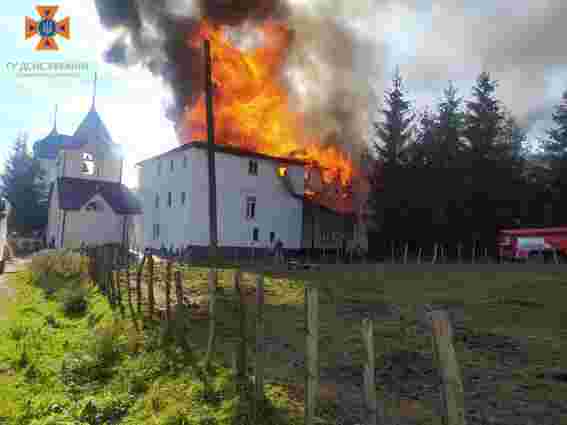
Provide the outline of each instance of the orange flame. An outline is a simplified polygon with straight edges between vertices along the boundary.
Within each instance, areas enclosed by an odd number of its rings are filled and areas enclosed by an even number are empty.
[[[212,78],[214,87],[215,139],[218,144],[229,145],[256,152],[279,157],[293,157],[323,168],[323,178],[328,184],[338,176],[342,184],[346,185],[352,181],[354,166],[348,155],[334,146],[324,146],[320,140],[308,136],[304,130],[301,115],[291,109],[289,95],[283,83],[277,79],[284,65],[285,55],[291,42],[291,31],[283,24],[273,21],[269,21],[260,25],[257,29],[263,36],[263,46],[250,51],[242,51],[232,44],[224,32],[223,27],[202,21],[198,36],[187,42],[197,48],[205,37],[210,40],[212,61]],[[206,140],[206,106],[203,94],[192,109],[185,112],[183,125],[191,132],[183,142],[190,142],[194,140]]]

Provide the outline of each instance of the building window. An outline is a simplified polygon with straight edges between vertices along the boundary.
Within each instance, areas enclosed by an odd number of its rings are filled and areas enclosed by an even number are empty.
[[[270,243],[273,243],[275,238],[275,232],[270,232]]]
[[[102,209],[100,204],[95,201],[92,201],[88,203],[85,208],[86,211],[101,211]]]
[[[258,162],[254,160],[250,160],[249,163],[249,175],[258,175]]]
[[[86,175],[94,175],[95,173],[95,168],[94,157],[92,154],[88,153],[82,153],[81,172],[81,174]]]
[[[160,176],[161,174],[162,164],[161,159],[159,162],[158,160],[157,169],[157,175]]]
[[[172,158],[170,161],[170,171],[174,171],[174,161]]]
[[[160,228],[159,224],[154,224],[153,227],[153,238],[154,240],[158,240],[160,235]]]
[[[246,202],[246,218],[250,220],[255,219],[256,199],[256,197],[252,196],[248,196]]]
[[[160,197],[159,199],[159,194],[156,194],[155,199],[155,208],[159,208],[159,203]]]
[[[185,155],[183,158],[183,168],[187,168],[187,158]]]
[[[168,192],[168,196],[167,201],[168,207],[171,207],[172,205],[172,192]]]
[[[259,239],[259,228],[255,227],[253,230],[253,234],[252,237],[253,241],[257,242]]]
[[[181,204],[183,205],[185,204],[186,196],[186,192],[181,192]]]

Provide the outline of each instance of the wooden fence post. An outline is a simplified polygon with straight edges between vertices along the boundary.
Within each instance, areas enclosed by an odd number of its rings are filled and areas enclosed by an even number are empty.
[[[417,260],[417,264],[421,264],[422,249],[421,245],[418,249]]]
[[[217,277],[218,277],[216,269],[210,269],[208,276],[208,287],[209,301],[208,305],[209,321],[209,335],[205,360],[205,369],[208,370],[211,360],[213,353],[216,334],[216,315],[215,306],[216,302],[217,282]]]
[[[239,339],[237,361],[237,377],[239,392],[241,400],[246,400],[247,369],[247,343],[246,310],[244,295],[241,285],[241,280],[242,276],[241,272],[238,268],[234,275],[234,286],[238,298],[239,312]]]
[[[438,244],[439,243],[435,242],[434,247],[434,252],[432,260],[432,264],[435,264],[437,262],[438,254]]]
[[[475,264],[476,251],[476,240],[473,240],[472,249],[472,257],[471,255],[472,260],[472,264]]]
[[[132,297],[130,279],[130,269],[128,264],[125,271],[126,286],[128,303],[131,308],[132,306]]]
[[[100,289],[103,294],[107,297],[107,288],[105,287],[104,276],[104,258],[103,256],[104,252],[102,246],[98,246],[96,255],[97,275],[97,282]]]
[[[121,269],[119,269],[114,272],[115,274],[115,283],[116,293],[118,304],[121,310],[122,313],[123,311],[122,295],[121,286],[121,277],[122,273]]]
[[[458,257],[458,262],[459,264],[462,263],[462,244],[463,243],[459,242],[457,247]]]
[[[256,283],[256,301],[257,305],[256,314],[256,342],[255,365],[255,389],[256,411],[257,413],[260,409],[259,408],[262,404],[264,400],[264,364],[265,360],[264,339],[264,278],[262,275],[258,275]]]
[[[307,329],[306,348],[306,364],[305,409],[305,425],[313,425],[315,417],[319,392],[318,352],[318,288],[311,286],[305,287],[305,316]]]
[[[142,281],[144,266],[146,262],[148,256],[144,255],[140,264],[137,271],[136,280],[136,287],[137,309],[139,315],[141,313],[142,305]]]
[[[149,276],[148,277],[148,296],[149,312],[149,316],[150,320],[153,319],[155,302],[154,291],[154,262],[153,255],[150,255],[148,259]]]
[[[442,311],[435,311],[430,314],[432,323],[434,356],[439,365],[440,373],[442,381],[442,387],[441,392],[444,409],[444,421],[445,425],[465,425],[464,393],[455,352],[452,342],[452,330],[446,312]]]
[[[552,249],[554,261],[555,264],[559,264],[558,254],[557,253],[557,248],[553,247],[555,248]]]
[[[373,336],[373,320],[370,318],[365,318],[362,322],[362,336],[364,345],[366,352],[366,362],[364,365],[363,377],[364,383],[364,397],[367,416],[366,425],[377,425],[377,405],[375,381],[375,356]]]
[[[408,242],[405,243],[404,254],[404,264],[407,264],[408,256]]]
[[[181,305],[181,307],[182,307],[184,303],[183,294],[183,289],[182,285],[181,272],[176,270],[175,275],[176,296],[177,305],[178,311]]]
[[[165,291],[166,301],[166,316],[168,323],[171,319],[171,305],[170,307],[171,299],[171,285],[172,269],[172,265],[171,261],[167,261],[166,274]]]

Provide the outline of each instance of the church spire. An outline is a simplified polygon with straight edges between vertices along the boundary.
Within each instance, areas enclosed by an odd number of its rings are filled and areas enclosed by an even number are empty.
[[[58,106],[56,103],[55,108],[54,121],[53,128],[51,133],[53,134],[57,134],[57,112]]]
[[[97,72],[95,71],[94,79],[93,96],[91,109],[94,110],[95,108],[96,93],[97,79]]]

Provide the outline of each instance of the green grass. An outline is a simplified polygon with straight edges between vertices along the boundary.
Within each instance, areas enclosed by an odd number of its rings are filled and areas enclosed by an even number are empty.
[[[9,319],[0,323],[0,423],[46,425],[76,425],[117,423],[134,425],[145,424],[238,424],[238,398],[234,393],[230,370],[214,362],[209,391],[205,391],[199,372],[201,352],[196,351],[196,359],[191,359],[171,342],[166,340],[158,326],[148,323],[145,330],[136,330],[132,317],[122,316],[118,310],[112,311],[103,295],[74,276],[63,277],[55,272],[48,280],[40,280],[41,274],[26,271],[12,275],[10,285],[17,290],[15,299],[6,306]],[[268,386],[269,403],[262,423],[278,425],[300,423],[300,415],[288,413],[290,403],[280,385]],[[84,314],[69,314],[64,307],[69,291],[79,291],[81,287],[87,291],[88,308]]]
[[[29,273],[19,273],[11,283],[17,290],[17,301],[8,306],[9,321],[0,322],[0,416],[12,418],[10,424],[92,424],[96,416],[121,416],[122,424],[235,424],[237,403],[228,367],[237,341],[238,318],[232,280],[234,269],[223,267],[219,273],[218,321],[215,371],[211,393],[206,397],[195,362],[161,342],[159,328],[138,332],[126,308],[126,321],[117,311],[112,311],[103,297],[93,289],[89,290],[87,313],[71,317],[64,314],[60,289],[80,285],[76,273],[58,281],[43,281],[42,289],[33,284]],[[567,294],[567,276],[558,273],[441,271],[427,272],[394,270],[383,267],[328,266],[319,272],[275,272],[264,269],[266,294],[266,334],[279,336],[302,354],[305,348],[303,295],[306,283],[320,287],[320,367],[333,367],[338,353],[348,351],[356,368],[362,368],[363,354],[359,319],[337,320],[336,306],[345,302],[370,304],[391,303],[399,306],[402,318],[398,320],[375,320],[376,366],[383,367],[385,355],[400,352],[418,352],[428,356],[432,350],[430,336],[417,333],[417,308],[425,303],[463,306],[466,333],[528,337],[529,365],[515,370],[497,388],[500,400],[510,400],[515,385],[526,385],[529,401],[567,400],[567,385],[540,380],[535,377],[542,369],[565,366],[560,347],[567,342],[567,318],[563,304]],[[267,356],[267,393],[274,411],[265,417],[265,424],[302,424],[301,384],[305,381],[301,369],[288,366],[289,358],[280,351]],[[455,346],[461,369],[491,370],[499,366],[499,358],[488,351],[468,350],[462,340],[455,340]],[[195,297],[207,295],[207,267],[194,267],[182,269],[185,285]],[[208,334],[208,320],[193,318],[187,333],[197,359],[202,357]],[[420,424],[440,424],[433,409],[434,400],[424,397],[410,410]],[[400,395],[379,387],[378,393],[390,415],[408,414]],[[249,361],[252,362],[255,306],[252,301],[248,306]],[[257,270],[247,269],[244,275],[244,292],[253,290]],[[324,403],[321,416],[332,417],[334,403]],[[45,285],[59,288],[46,299]]]
[[[303,297],[305,283],[320,287],[320,359],[322,367],[332,366],[339,352],[348,351],[355,367],[362,368],[364,354],[359,319],[338,320],[336,314],[337,305],[345,302],[370,304],[392,303],[400,307],[402,320],[376,320],[374,324],[377,367],[381,366],[383,356],[388,353],[404,351],[423,353],[428,356],[431,352],[431,338],[417,333],[417,308],[424,304],[461,305],[464,311],[464,324],[467,334],[493,334],[504,337],[528,337],[527,350],[529,365],[517,370],[502,387],[497,389],[503,400],[510,396],[510,385],[528,385],[528,398],[535,402],[549,397],[557,401],[567,399],[567,384],[539,380],[535,377],[542,369],[565,366],[565,358],[561,354],[561,348],[567,341],[567,310],[564,305],[567,294],[567,273],[505,272],[438,271],[428,272],[391,270],[387,267],[357,266],[329,266],[318,272],[274,272],[263,270],[266,277],[266,334],[278,335],[302,352],[305,348]],[[233,309],[235,298],[232,280],[234,270],[224,268],[219,271],[219,284],[223,289],[218,305],[220,336],[217,347],[225,361],[229,361],[234,345],[237,326],[237,316]],[[461,370],[480,368],[487,371],[499,366],[499,357],[490,351],[468,350],[463,341],[455,340],[455,346]],[[279,382],[289,381],[301,384],[304,378],[301,370],[287,366],[289,360],[282,353],[274,353],[267,358],[267,376]],[[184,272],[186,285],[190,287],[193,294],[207,294],[207,268],[193,268]],[[424,423],[436,423],[432,411],[433,400],[420,400],[416,415]],[[203,344],[207,335],[207,320],[193,322],[191,334],[195,344]],[[399,394],[389,394],[385,401],[387,410],[393,412],[399,410]],[[250,269],[245,274],[244,287],[252,291],[256,271]],[[255,308],[252,302],[248,305],[249,319],[249,334],[253,337]],[[254,350],[251,339],[250,354]]]

